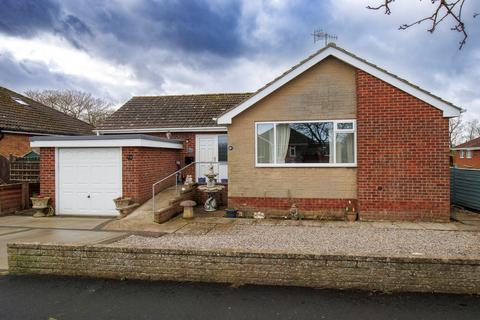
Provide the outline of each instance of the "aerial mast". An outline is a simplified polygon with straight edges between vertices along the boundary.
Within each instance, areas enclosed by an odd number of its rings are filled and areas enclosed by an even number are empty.
[[[321,29],[316,29],[312,34],[312,35],[314,39],[314,43],[315,43],[324,39],[325,45],[326,47],[329,42],[333,42],[337,40],[338,40],[338,36],[333,34],[328,34],[330,33],[325,32]]]

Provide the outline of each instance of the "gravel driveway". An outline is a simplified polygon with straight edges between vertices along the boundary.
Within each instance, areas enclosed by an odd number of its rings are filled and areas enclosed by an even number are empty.
[[[214,228],[205,235],[179,234],[171,234],[156,238],[137,236],[131,236],[110,245],[115,246],[152,247],[150,248],[221,249],[318,254],[393,256],[409,256],[447,258],[480,258],[480,232],[452,231],[400,229],[356,228],[337,228],[294,226],[242,225],[233,225],[229,228]]]

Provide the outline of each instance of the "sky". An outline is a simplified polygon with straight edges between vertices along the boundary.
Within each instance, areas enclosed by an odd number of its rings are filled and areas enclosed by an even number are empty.
[[[480,12],[480,1],[466,0],[463,14],[469,35],[467,42],[462,50],[458,50],[461,35],[450,30],[452,22],[447,20],[432,34],[426,31],[429,26],[424,24],[402,31],[398,27],[429,15],[433,8],[430,1],[409,0],[397,1],[391,5],[392,13],[388,17],[381,11],[368,10],[365,6],[379,4],[381,0],[237,0],[108,0],[0,0],[0,85],[21,92],[31,89],[73,89],[86,91],[120,106],[133,96],[196,93],[243,92],[256,90],[323,46],[323,42],[313,43],[313,29],[322,29],[338,36],[338,45],[418,85],[467,110],[464,116],[467,120],[480,119],[480,17],[473,19],[473,12]]]

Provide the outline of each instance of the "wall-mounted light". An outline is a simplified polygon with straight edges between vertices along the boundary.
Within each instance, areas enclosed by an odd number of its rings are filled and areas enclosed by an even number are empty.
[[[228,150],[231,151],[235,148],[231,145],[229,147],[228,145]]]
[[[128,154],[127,158],[129,161],[133,160],[134,157],[133,154]]]

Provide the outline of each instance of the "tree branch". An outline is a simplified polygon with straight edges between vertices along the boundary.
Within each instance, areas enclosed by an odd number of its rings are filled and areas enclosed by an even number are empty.
[[[415,25],[418,25],[426,21],[431,21],[431,27],[426,31],[433,33],[439,24],[449,17],[454,20],[454,25],[451,29],[452,31],[456,31],[462,34],[463,38],[459,43],[459,49],[462,49],[467,40],[468,36],[462,17],[463,7],[466,0],[430,0],[432,4],[437,4],[437,5],[432,15],[420,19],[412,23],[404,24],[399,27],[400,30],[405,30]],[[377,6],[367,6],[368,9],[374,10],[385,9],[385,14],[389,15],[391,13],[390,4],[396,0],[384,0],[384,3]],[[474,12],[473,17],[475,18],[480,14]]]

